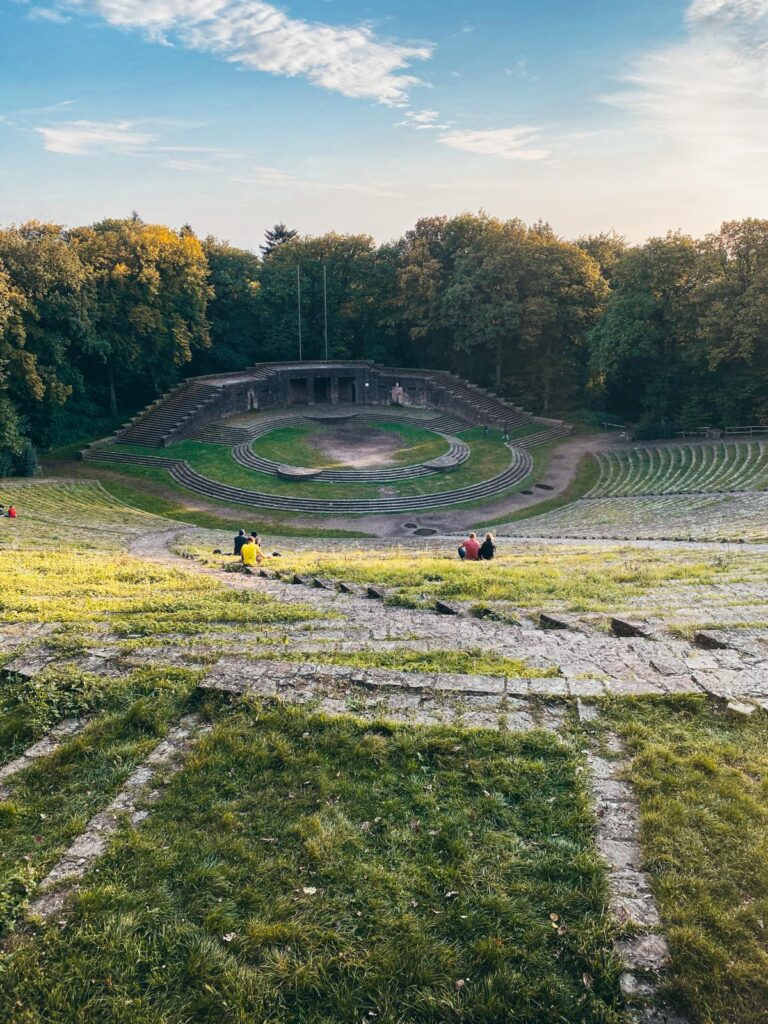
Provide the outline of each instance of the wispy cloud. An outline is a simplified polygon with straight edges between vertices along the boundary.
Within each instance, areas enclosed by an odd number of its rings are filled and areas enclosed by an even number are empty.
[[[441,115],[438,111],[430,110],[423,110],[417,111],[409,110],[404,113],[404,119],[396,123],[395,127],[408,127],[417,130],[433,130],[441,128],[447,128],[447,125],[439,123]]]
[[[687,11],[688,37],[681,43],[654,50],[638,60],[625,77],[626,88],[604,99],[631,112],[636,126],[664,142],[669,148],[665,154],[668,166],[676,159],[681,167],[685,162],[696,177],[709,173],[734,173],[743,179],[744,174],[757,173],[768,152],[768,0],[693,0]]]
[[[28,16],[31,20],[48,21],[57,24],[64,24],[70,21],[71,18],[58,9],[49,7],[33,7],[28,10]]]
[[[437,138],[441,143],[452,148],[472,153],[493,156],[507,160],[532,161],[544,160],[551,155],[550,150],[542,148],[539,144],[540,129],[529,126],[522,125],[500,129],[480,130],[450,130],[442,132]]]
[[[136,130],[136,124],[130,121],[104,122],[81,120],[75,120],[47,126],[40,126],[35,129],[42,137],[45,148],[50,152],[71,155],[85,155],[99,153],[133,153],[141,151],[156,140],[150,133]]]
[[[303,77],[314,85],[351,97],[370,99],[393,106],[406,105],[411,87],[420,84],[418,78],[405,72],[415,62],[430,58],[434,48],[430,43],[407,44],[377,36],[368,25],[336,26],[294,18],[264,0],[61,0],[57,9],[96,14],[115,27],[142,30],[151,39],[210,53],[250,70],[291,77]]]

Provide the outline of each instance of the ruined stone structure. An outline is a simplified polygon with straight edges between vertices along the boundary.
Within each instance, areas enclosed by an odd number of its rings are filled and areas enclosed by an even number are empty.
[[[387,368],[368,361],[332,361],[326,362],[276,363],[257,364],[240,373],[190,378],[138,414],[116,434],[115,440],[120,443],[165,447],[190,436],[207,424],[252,411],[293,407],[305,413],[337,406],[398,406],[435,409],[451,413],[470,423],[510,429],[531,422],[534,416],[488,391],[447,372],[416,369]],[[561,421],[537,420],[564,434],[571,432]]]

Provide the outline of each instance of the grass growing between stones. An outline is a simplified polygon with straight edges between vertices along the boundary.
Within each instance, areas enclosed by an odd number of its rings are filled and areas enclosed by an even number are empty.
[[[356,651],[324,650],[313,652],[292,652],[280,655],[281,660],[302,661],[320,664],[345,665],[361,668],[383,668],[409,672],[463,674],[474,674],[513,678],[543,678],[561,675],[557,666],[538,668],[521,659],[506,657],[479,649],[418,651],[405,648],[382,650],[370,648]]]
[[[0,962],[0,1019],[11,1021],[88,1021],[92,1024],[193,1024],[212,1021],[334,1024],[338,1022],[520,1024],[572,1021],[618,1024],[616,972],[604,910],[605,877],[592,840],[592,820],[573,749],[545,733],[516,734],[364,725],[351,719],[322,720],[301,710],[239,704],[200,743],[141,829],[119,836],[74,899],[71,923],[21,943]]]
[[[745,721],[700,698],[662,702],[637,701],[615,708],[614,721],[631,754],[630,777],[640,801],[644,858],[651,875],[672,952],[671,994],[696,1024],[764,1024],[768,1014],[768,719],[759,714]]]
[[[24,739],[36,737],[62,717],[98,710],[100,715],[79,734],[63,744],[56,753],[35,763],[13,778],[9,798],[0,801],[0,935],[13,928],[35,886],[85,826],[90,817],[110,801],[128,775],[165,734],[170,723],[188,703],[199,674],[188,670],[146,669],[123,680],[104,680],[64,671],[32,683],[4,684],[0,706],[9,712],[0,725],[0,762]],[[0,990],[3,986],[3,973],[0,967]],[[0,1019],[11,1020],[13,1016],[0,1015]]]
[[[617,608],[638,597],[670,586],[710,584],[733,571],[733,561],[696,550],[675,551],[622,547],[600,550],[575,546],[538,548],[529,545],[516,547],[511,554],[504,553],[502,541],[502,553],[492,562],[463,563],[452,553],[441,556],[413,550],[349,547],[342,551],[283,552],[279,568],[309,576],[317,576],[361,584],[374,583],[397,595],[398,601],[425,604],[435,600],[479,602],[504,601],[526,609],[561,607],[576,611],[603,611]]]

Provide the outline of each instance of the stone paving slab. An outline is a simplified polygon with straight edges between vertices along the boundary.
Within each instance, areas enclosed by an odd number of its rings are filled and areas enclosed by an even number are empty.
[[[87,725],[91,718],[89,716],[79,719],[65,719],[58,724],[44,737],[30,746],[16,759],[0,767],[0,800],[9,798],[11,790],[8,781],[15,775],[29,767],[41,758],[46,757],[56,752],[65,741],[80,731]]]
[[[670,959],[670,951],[665,938],[658,931],[661,921],[648,876],[643,869],[639,811],[630,784],[620,777],[625,767],[623,748],[618,736],[611,734],[608,746],[617,757],[606,758],[592,750],[585,751],[597,817],[597,847],[608,868],[610,911],[618,924],[630,927],[631,932],[620,937],[615,943],[615,950],[625,967],[620,978],[621,990],[630,1007],[631,1019],[662,1022],[666,1013],[659,999],[659,990]]]

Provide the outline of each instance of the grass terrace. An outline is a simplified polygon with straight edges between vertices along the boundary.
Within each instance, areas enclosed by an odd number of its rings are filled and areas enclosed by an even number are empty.
[[[72,923],[17,942],[0,975],[0,1017],[8,1021],[87,1020],[93,1024],[268,1020],[276,1022],[402,1021],[541,1024],[568,1021],[619,1024],[617,972],[605,910],[605,876],[592,839],[592,817],[573,748],[544,733],[521,735],[369,726],[350,719],[322,720],[298,710],[239,705],[223,714],[140,830],[121,834],[75,896]],[[33,812],[23,796],[18,815]]]
[[[696,1024],[763,1024],[768,1010],[768,769],[768,721],[764,715],[744,721],[697,697],[670,701],[625,701],[614,706],[613,722],[625,739],[632,757],[629,775],[641,804],[643,848],[673,954],[669,991]]]
[[[588,496],[599,497],[726,491],[763,491],[768,489],[768,448],[763,440],[713,444],[680,444],[652,447],[634,446],[625,450],[614,450],[598,454],[601,475]]]
[[[160,450],[126,444],[110,446],[115,452],[183,459],[199,473],[219,483],[270,494],[308,498],[380,498],[380,483],[337,483],[283,480],[276,476],[243,467],[234,460],[230,450],[221,446],[187,440]],[[504,471],[510,463],[510,453],[493,431],[483,439],[481,427],[462,432],[461,437],[470,445],[471,457],[455,470],[398,482],[394,487],[398,495],[419,495],[437,493],[481,482]],[[109,469],[129,477],[160,480],[176,488],[164,469],[156,470],[152,467],[116,464]],[[526,481],[521,481],[511,492],[526,486]],[[294,454],[290,459],[295,465],[297,460]],[[180,491],[189,494],[186,488],[178,487]],[[261,455],[264,449],[255,446]]]
[[[694,549],[653,549],[620,545],[599,549],[593,546],[565,546],[507,545],[502,539],[498,557],[491,563],[462,563],[453,550],[438,554],[429,549],[350,545],[330,551],[283,549],[283,557],[271,567],[303,575],[342,580],[350,583],[382,585],[395,603],[430,606],[436,600],[468,602],[475,604],[505,602],[522,609],[557,608],[593,612],[626,607],[636,599],[692,587],[704,587],[718,582],[759,580],[767,567],[768,559],[737,552],[728,554]]]

